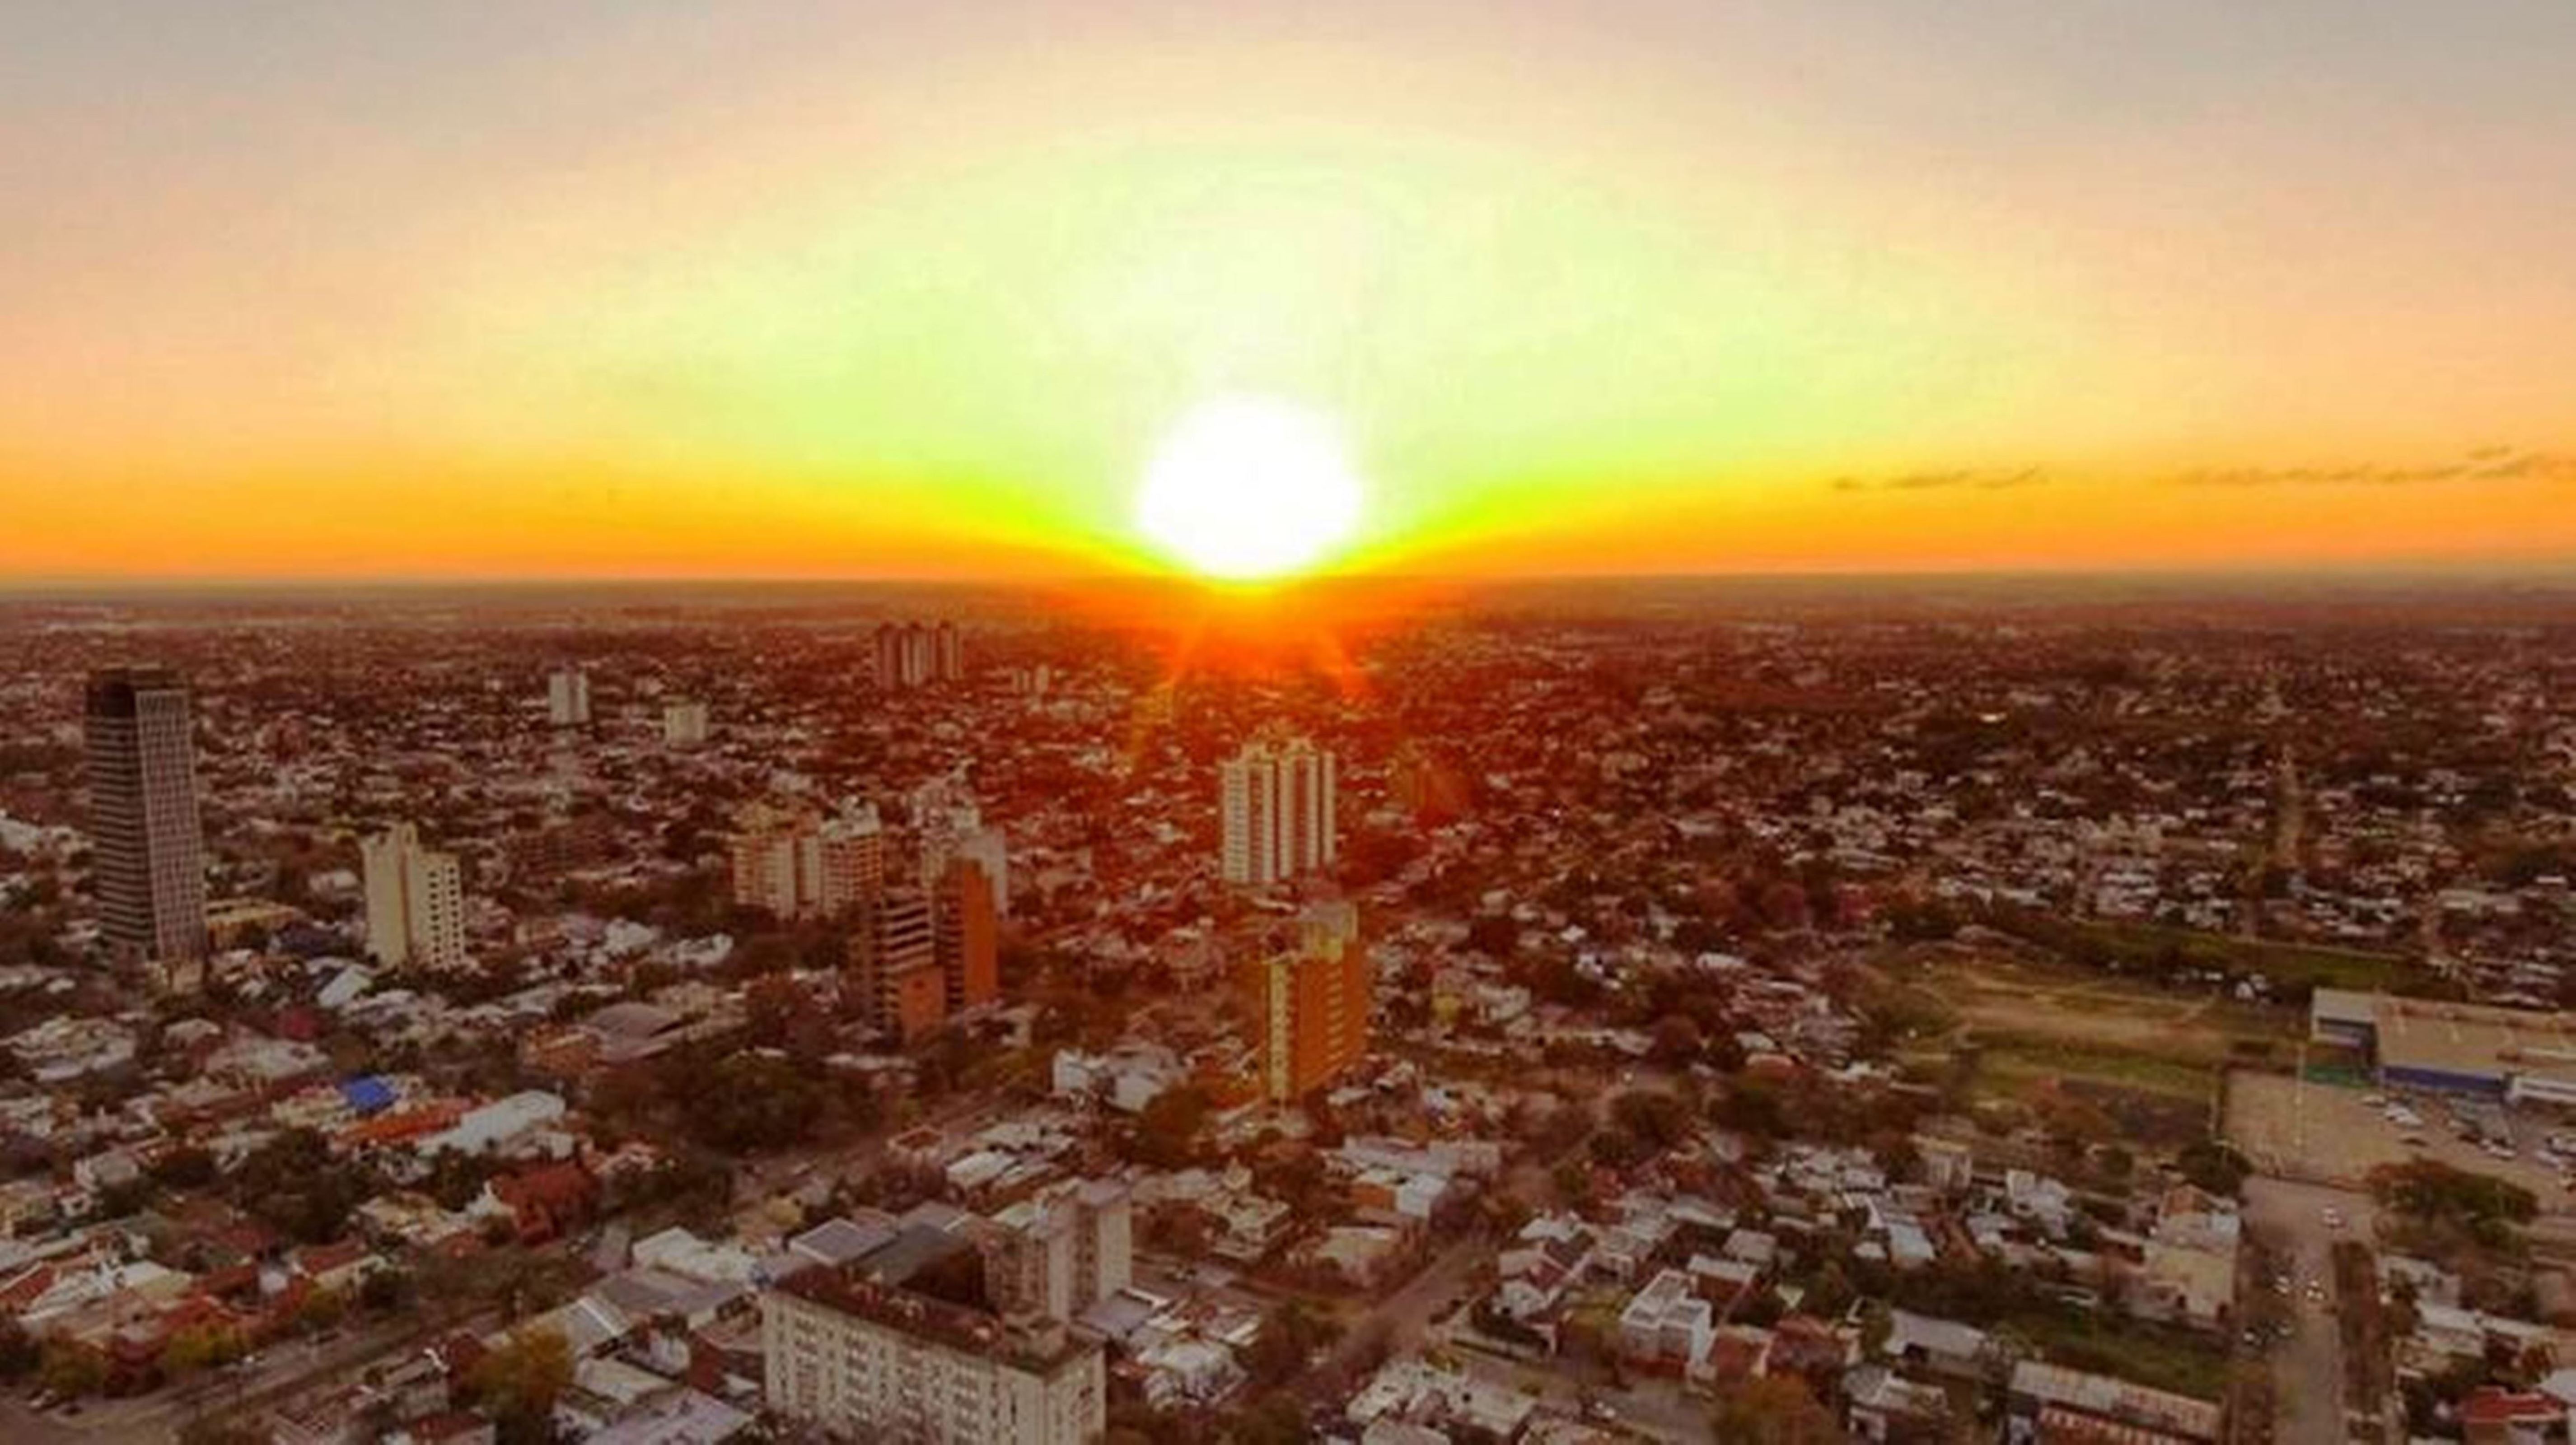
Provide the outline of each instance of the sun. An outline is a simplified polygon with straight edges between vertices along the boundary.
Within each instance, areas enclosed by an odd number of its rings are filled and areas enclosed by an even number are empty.
[[[1274,579],[1310,568],[1350,535],[1360,519],[1364,488],[1351,466],[1338,427],[1319,411],[1283,399],[1253,395],[1229,395],[1203,401],[1179,419],[1159,444],[1135,496],[1136,525],[1151,542],[1197,573],[1234,582]]]

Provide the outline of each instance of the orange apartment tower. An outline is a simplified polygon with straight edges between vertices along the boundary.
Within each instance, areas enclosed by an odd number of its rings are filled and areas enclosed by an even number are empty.
[[[999,995],[998,954],[998,913],[992,877],[978,859],[962,855],[951,858],[939,885],[935,952],[945,984],[946,1011],[954,1015],[993,1002]]]
[[[1243,967],[1241,982],[1255,1031],[1260,1091],[1270,1101],[1282,1103],[1300,1099],[1330,1084],[1365,1055],[1370,1039],[1371,983],[1368,955],[1358,942],[1355,911],[1346,904],[1313,909],[1302,915],[1285,947],[1269,947]]]
[[[908,1043],[936,1030],[948,1015],[946,978],[937,958],[934,900],[921,889],[887,889],[866,904],[850,942],[850,961],[869,1024]]]

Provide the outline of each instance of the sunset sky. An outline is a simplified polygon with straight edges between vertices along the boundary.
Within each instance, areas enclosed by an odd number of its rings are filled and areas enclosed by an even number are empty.
[[[1340,566],[1469,574],[2576,562],[2576,5],[2566,0],[1801,0],[1365,0],[957,3],[142,4],[87,0],[0,10],[0,578],[1031,575],[1156,566],[1131,502],[1160,436],[1212,395],[1282,397],[1339,423],[1366,500]]]

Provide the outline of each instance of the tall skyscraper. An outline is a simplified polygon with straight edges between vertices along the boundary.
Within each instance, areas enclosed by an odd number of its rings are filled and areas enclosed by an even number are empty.
[[[1265,738],[1254,741],[1220,764],[1221,872],[1227,884],[1264,888],[1309,873],[1329,870],[1338,854],[1335,813],[1336,763],[1334,755],[1303,738],[1276,740]]]
[[[207,948],[204,846],[195,791],[190,695],[177,675],[162,668],[119,668],[94,673],[85,692],[85,736],[95,883],[104,937],[122,958],[184,963],[202,958]]]
[[[954,621],[942,620],[935,625],[932,637],[932,671],[937,680],[943,682],[959,682],[966,676],[962,637]]]
[[[422,847],[412,824],[402,823],[361,842],[369,944],[378,961],[397,968],[413,961],[433,970],[459,969],[466,961],[460,867],[454,854]]]
[[[550,725],[557,727],[586,727],[591,721],[590,685],[585,671],[577,667],[558,668],[548,676],[548,711]]]
[[[1242,976],[1245,1001],[1254,1025],[1261,1088],[1265,1098],[1282,1103],[1300,1099],[1327,1085],[1366,1054],[1370,1036],[1371,984],[1367,955],[1358,942],[1356,909],[1345,903],[1308,908],[1283,936],[1245,965]]]

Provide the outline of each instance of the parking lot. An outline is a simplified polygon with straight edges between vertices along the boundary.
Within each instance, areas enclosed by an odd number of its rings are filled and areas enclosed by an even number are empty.
[[[2462,1169],[2501,1177],[2532,1190],[2547,1213],[2576,1213],[2576,1203],[2559,1171],[2542,1161],[2550,1133],[2576,1134],[2576,1123],[2478,1101],[2452,1101],[2438,1094],[2340,1087],[2274,1074],[2237,1071],[2228,1078],[2227,1138],[2265,1173],[2350,1187],[2359,1185],[2373,1167],[2429,1157]],[[2496,1143],[2515,1152],[2507,1159],[2460,1135],[2463,1124],[2501,1136]],[[2412,1111],[2414,1123],[2390,1119],[2390,1105]]]

